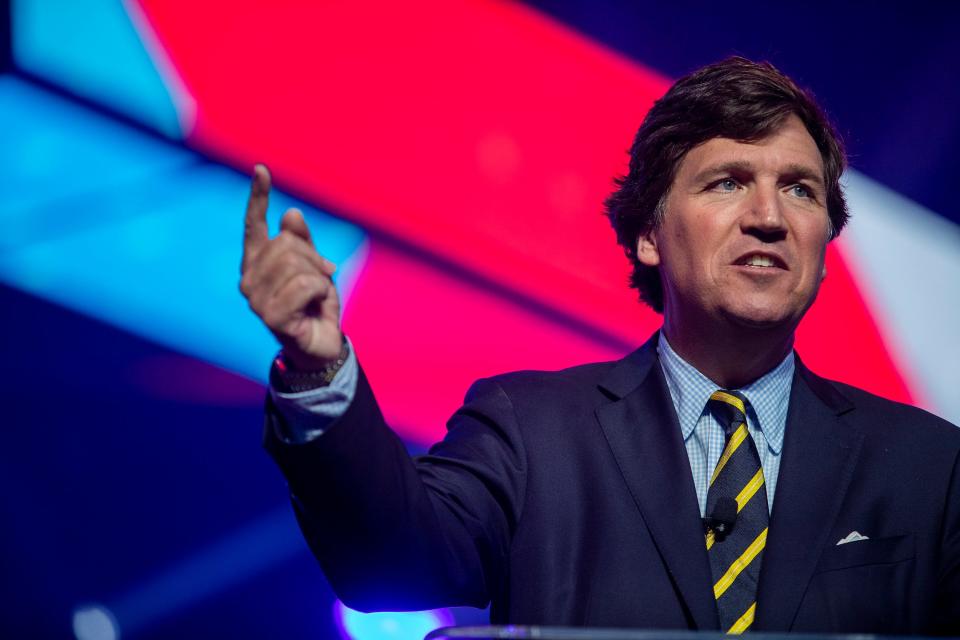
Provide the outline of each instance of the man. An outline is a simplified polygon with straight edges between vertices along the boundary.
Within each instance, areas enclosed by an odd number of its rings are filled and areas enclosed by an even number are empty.
[[[846,223],[847,211],[839,181],[845,161],[838,139],[817,105],[774,67],[733,57],[685,76],[650,110],[632,146],[629,171],[607,203],[609,217],[633,268],[632,284],[665,319],[662,330],[637,351],[618,362],[590,364],[558,372],[519,372],[477,382],[450,423],[448,436],[424,457],[410,461],[399,439],[386,427],[361,369],[339,329],[339,308],[330,263],[315,253],[300,212],[286,212],[279,236],[268,240],[265,219],[269,174],[257,167],[247,215],[242,291],[284,347],[274,367],[267,411],[266,446],[286,474],[301,527],[335,590],[350,607],[391,609],[490,604],[493,622],[725,630],[939,633],[960,631],[960,430],[928,414],[813,375],[792,351],[794,330],[815,297],[824,272],[825,247]]]

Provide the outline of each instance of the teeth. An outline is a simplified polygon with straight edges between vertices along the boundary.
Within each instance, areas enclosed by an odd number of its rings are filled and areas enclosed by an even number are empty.
[[[748,258],[745,264],[749,266],[770,267],[774,267],[775,265],[774,261],[770,257],[764,256],[755,255]]]

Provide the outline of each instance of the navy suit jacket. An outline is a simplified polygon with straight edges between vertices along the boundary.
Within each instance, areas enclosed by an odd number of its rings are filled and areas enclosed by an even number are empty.
[[[348,607],[389,610],[491,604],[491,622],[502,623],[717,630],[719,626],[698,503],[679,427],[652,340],[621,361],[586,365],[558,372],[517,372],[477,382],[449,423],[447,436],[424,456],[411,460],[402,443],[386,425],[362,372],[351,408],[324,435],[307,444],[289,445],[275,437],[283,419],[268,403],[265,444],[287,477],[300,524],[331,585]],[[760,578],[755,630],[792,631],[960,634],[960,429],[925,412],[814,376],[798,359],[790,400],[781,467]],[[854,530],[870,539],[836,545]]]

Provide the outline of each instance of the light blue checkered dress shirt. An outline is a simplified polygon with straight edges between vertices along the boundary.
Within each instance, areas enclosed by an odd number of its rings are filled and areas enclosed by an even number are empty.
[[[661,331],[658,343],[659,358],[678,418],[692,473],[701,515],[705,514],[709,479],[726,445],[723,427],[706,407],[709,396],[720,387],[679,356],[671,347]],[[783,361],[768,373],[750,384],[738,389],[748,400],[747,428],[756,445],[764,474],[768,505],[771,514],[779,470],[790,391],[795,367],[794,355],[792,350]]]

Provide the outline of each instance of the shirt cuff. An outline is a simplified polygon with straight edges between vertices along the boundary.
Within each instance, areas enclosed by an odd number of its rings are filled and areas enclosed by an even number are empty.
[[[358,363],[351,343],[347,337],[348,356],[332,380],[329,385],[305,391],[290,393],[281,392],[271,385],[269,390],[273,403],[283,420],[274,421],[276,436],[286,444],[304,444],[322,435],[329,426],[344,414],[349,407],[355,395],[358,373]]]

